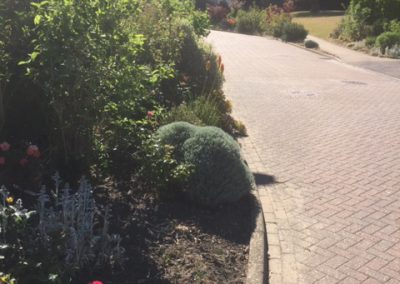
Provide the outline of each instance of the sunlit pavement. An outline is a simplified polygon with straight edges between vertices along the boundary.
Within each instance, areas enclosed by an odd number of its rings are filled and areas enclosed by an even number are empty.
[[[400,283],[400,80],[382,74],[341,63],[329,57],[310,52],[272,39],[213,31],[207,39],[222,56],[225,67],[225,92],[234,104],[234,116],[244,122],[248,129],[249,138],[241,139],[245,155],[253,171],[275,176],[277,183],[270,185],[258,185],[268,232],[270,277],[270,283]]]

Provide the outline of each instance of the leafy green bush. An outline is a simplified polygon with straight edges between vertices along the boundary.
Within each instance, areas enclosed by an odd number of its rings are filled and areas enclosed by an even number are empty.
[[[376,37],[374,36],[368,36],[365,40],[365,44],[366,46],[371,48],[371,47],[375,46],[376,41]]]
[[[219,128],[207,126],[208,127],[197,127],[185,122],[175,122],[160,128],[157,133],[162,145],[171,145],[173,148],[173,157],[183,166],[189,169],[187,183],[185,193],[191,200],[209,206],[216,206],[223,203],[235,202],[251,190],[253,182],[253,177],[241,157],[240,148],[236,141],[229,135]]]
[[[195,134],[184,143],[183,148],[185,162],[194,166],[194,173],[190,176],[188,188],[185,192],[190,199],[201,204],[209,206],[216,206],[224,203],[235,202],[248,193],[252,189],[253,181],[252,174],[241,158],[239,145],[227,134],[220,129],[213,127],[203,127],[196,130]]]
[[[262,34],[265,30],[265,15],[264,11],[258,9],[253,7],[247,11],[243,10],[240,10],[237,15],[237,21],[236,25],[238,33],[251,34]]]
[[[339,26],[337,31],[341,33],[336,37],[348,41],[357,40],[361,40],[369,36],[374,36],[378,35],[384,31],[383,27],[384,20],[381,19],[377,20],[370,24],[366,22],[367,14],[360,14],[362,15],[352,16],[346,15]]]
[[[319,46],[320,45],[316,42],[312,40],[305,40],[304,44],[306,48],[318,48]]]
[[[367,20],[368,23],[371,23],[378,19],[382,18],[390,20],[395,19],[400,19],[400,0],[352,0],[349,7],[350,9],[354,9],[354,13],[356,13],[360,10],[369,9],[369,14]]]
[[[267,28],[266,29],[267,34],[277,38],[281,38],[283,31],[282,32],[283,26],[284,24],[292,22],[291,21],[291,15],[279,7],[275,5],[272,5],[267,8],[266,13]]]
[[[346,15],[343,24],[343,31],[340,37],[346,40],[361,40],[368,36],[376,36],[383,32],[390,21],[393,20],[400,19],[400,0],[352,0],[346,12]]]
[[[174,133],[182,139],[185,138],[182,132],[176,131],[179,127],[174,128],[176,129],[170,129],[169,133],[166,128],[161,130],[161,135],[157,135],[143,142],[141,154],[138,160],[140,161],[141,167],[139,171],[140,176],[144,182],[152,188],[157,190],[161,197],[171,197],[172,194],[182,189],[185,185],[192,171],[192,166],[183,162],[181,156],[180,149],[175,146],[174,142],[184,144],[175,137],[171,137],[172,133]],[[160,137],[162,137],[164,142],[161,141]],[[171,143],[164,143],[169,140]]]
[[[386,32],[384,33],[383,33],[376,38],[376,44],[380,49],[382,53],[385,53],[386,48],[392,48],[394,45],[399,44],[400,44],[400,35],[399,33],[391,32]]]
[[[161,143],[165,145],[170,145],[174,147],[174,154],[176,158],[180,161],[182,160],[183,156],[182,148],[185,141],[194,135],[196,131],[196,127],[190,123],[184,122],[175,122],[170,124],[160,127],[157,132],[157,136],[159,137]]]
[[[392,20],[388,25],[388,26],[387,30],[390,31],[400,34],[400,20]]]
[[[132,159],[142,143],[155,128],[157,121],[145,118],[148,111],[158,111],[180,104],[186,97],[199,95],[203,91],[221,89],[223,77],[215,63],[216,57],[209,48],[200,44],[200,37],[207,34],[208,23],[206,14],[195,10],[191,0],[177,1],[163,0],[142,1],[130,0],[82,2],[53,0],[38,2],[4,0],[0,5],[0,38],[0,138],[15,144],[26,141],[38,144],[46,155],[45,160],[49,162],[48,167],[59,168],[69,172],[87,172],[94,163],[110,173],[111,168],[124,168],[134,170],[141,166]],[[184,75],[190,78],[186,87],[182,87],[180,78]],[[211,70],[205,70],[206,61],[213,61]]]
[[[295,23],[284,23],[282,27],[282,32],[281,39],[284,41],[295,42],[299,42],[304,41],[304,40],[307,36],[308,32],[304,27],[303,25]]]
[[[181,28],[183,28],[181,32],[185,34],[185,38],[182,45],[181,50],[180,57],[177,63],[176,67],[182,75],[188,78],[188,82],[185,82],[192,96],[192,98],[188,97],[183,99],[187,101],[194,97],[210,95],[212,92],[220,90],[224,79],[218,61],[217,56],[213,51],[211,45],[201,41],[193,33],[188,26]]]
[[[0,41],[6,43],[7,61],[3,63],[10,68],[1,71],[0,77],[10,78],[2,82],[2,97],[7,111],[0,135],[14,144],[21,141],[31,141],[39,145],[49,157],[45,157],[53,167],[64,166],[71,171],[86,171],[97,155],[95,148],[96,136],[105,137],[111,132],[122,132],[118,127],[122,124],[136,125],[136,121],[145,118],[147,110],[156,108],[156,101],[149,93],[156,90],[161,79],[171,74],[171,67],[167,64],[152,66],[148,64],[131,64],[138,61],[142,52],[144,39],[137,30],[123,28],[122,23],[126,18],[139,12],[139,8],[130,1],[119,1],[111,6],[106,2],[77,2],[52,0],[32,3],[28,0],[16,1],[7,0],[0,5],[0,17],[6,28],[0,32]],[[106,152],[116,146],[102,140]],[[141,144],[132,137],[130,146]],[[30,121],[28,113],[34,113],[34,119]],[[23,113],[22,118],[14,119],[15,115]],[[13,76],[6,76],[10,71]]]

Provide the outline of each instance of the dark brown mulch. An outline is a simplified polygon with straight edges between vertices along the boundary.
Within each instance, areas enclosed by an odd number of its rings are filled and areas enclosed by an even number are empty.
[[[123,245],[126,249],[127,262],[123,271],[111,278],[106,275],[98,275],[98,279],[103,279],[105,284],[112,283],[244,283],[246,273],[248,257],[248,247],[254,224],[251,213],[253,203],[252,196],[247,196],[235,204],[222,206],[215,209],[205,208],[194,204],[178,196],[171,199],[161,201],[154,193],[143,190],[123,189],[116,190],[111,194],[114,199],[112,227],[111,231],[119,233],[124,238]],[[98,190],[98,194],[101,203],[102,190]]]

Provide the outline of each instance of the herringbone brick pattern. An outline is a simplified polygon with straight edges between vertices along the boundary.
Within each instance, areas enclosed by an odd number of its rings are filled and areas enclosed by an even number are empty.
[[[328,57],[313,53],[271,39],[218,32],[212,32],[208,39],[223,57],[226,73],[226,95],[233,100],[235,116],[243,121],[248,128],[249,138],[242,140],[246,156],[253,170],[276,176],[278,183],[271,186],[260,186],[261,199],[265,198],[263,210],[266,216],[270,254],[271,283],[400,283],[400,80],[340,63]]]

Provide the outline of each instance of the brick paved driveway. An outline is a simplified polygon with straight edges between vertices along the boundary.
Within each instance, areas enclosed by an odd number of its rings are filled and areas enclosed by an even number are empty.
[[[332,59],[277,41],[264,38],[212,31],[208,39],[222,56],[225,64],[226,94],[234,102],[234,115],[247,125],[250,137],[242,140],[246,157],[254,171],[274,175],[278,182],[273,185],[259,187],[267,224],[270,260],[270,283],[400,283],[400,80],[338,62]]]

